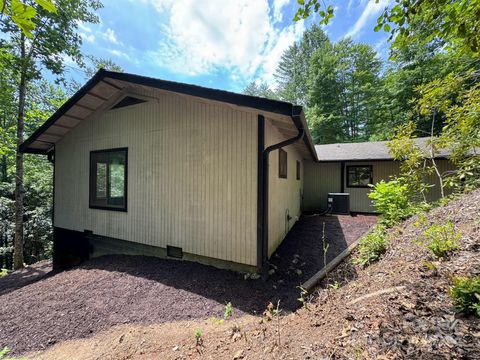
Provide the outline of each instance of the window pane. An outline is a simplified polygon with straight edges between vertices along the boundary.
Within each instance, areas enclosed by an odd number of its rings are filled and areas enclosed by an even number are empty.
[[[91,161],[90,168],[91,179],[90,180],[90,207],[126,211],[127,195],[127,191],[126,187],[127,181],[126,177],[127,169],[127,149],[122,149],[93,151],[90,157]]]
[[[357,167],[348,167],[348,182],[347,186],[354,187],[363,187],[367,186],[371,184],[372,174],[372,168],[369,166],[359,166]]]
[[[287,152],[282,149],[279,149],[279,177],[282,178],[287,178],[287,171],[288,173],[287,164]]]
[[[122,164],[110,164],[110,198],[124,198],[124,182],[125,166]]]
[[[361,168],[357,168],[357,180],[359,185],[367,186],[370,182],[370,168],[364,167],[359,167]]]
[[[107,176],[106,172],[107,168],[107,164],[103,163],[97,163],[96,166],[96,198],[106,199],[107,195],[107,191],[106,193],[107,185]]]

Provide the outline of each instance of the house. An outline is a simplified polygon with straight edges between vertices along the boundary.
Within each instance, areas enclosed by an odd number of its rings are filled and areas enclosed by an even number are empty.
[[[47,155],[54,165],[54,266],[60,268],[91,257],[109,253],[140,254],[186,259],[220,267],[250,272],[268,269],[266,265],[269,258],[301,215],[302,210],[315,211],[324,209],[327,192],[351,192],[351,211],[373,211],[366,197],[365,179],[376,181],[398,171],[398,165],[391,160],[384,145],[352,144],[313,146],[302,108],[288,103],[130,74],[100,70],[91,79],[20,146],[21,152]]]
[[[392,177],[400,174],[400,162],[394,160],[385,141],[371,142],[315,145],[318,161],[305,160],[304,165],[304,196],[302,210],[306,212],[322,212],[327,210],[327,193],[348,193],[350,200],[350,211],[360,213],[375,213],[372,202],[367,196],[371,189],[370,184],[375,184],[383,180],[387,181]],[[454,170],[454,166],[448,159],[449,151],[443,150],[435,152],[435,162],[442,174]],[[426,180],[429,184],[433,185],[426,194],[427,200],[432,201],[439,199],[441,195],[439,180],[435,174],[430,174]],[[425,153],[426,158],[429,158],[428,144],[429,138],[415,138],[416,145]]]
[[[107,253],[145,254],[175,257],[243,271],[256,271],[265,267],[266,261],[301,215],[301,199],[303,188],[303,163],[305,159],[316,161],[316,153],[309,134],[302,108],[288,103],[129,74],[101,70],[22,144],[20,150],[26,153],[47,154],[54,164],[54,266],[61,267],[72,262]]]

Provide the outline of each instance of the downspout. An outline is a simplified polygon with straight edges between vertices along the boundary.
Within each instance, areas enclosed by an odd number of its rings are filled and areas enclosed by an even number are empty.
[[[299,132],[296,136],[276,144],[270,146],[263,150],[262,163],[262,167],[263,169],[261,178],[262,182],[262,189],[261,193],[262,197],[261,206],[262,211],[261,232],[261,263],[262,279],[265,280],[268,278],[268,208],[269,182],[269,173],[268,169],[269,165],[269,154],[273,151],[292,144],[302,139],[305,135],[305,131],[301,125],[300,115],[292,115],[292,119]],[[264,123],[264,117],[259,114],[259,120],[261,116]]]
[[[47,154],[47,158],[50,163],[51,163],[53,168],[52,171],[52,212],[51,216],[52,228],[52,238],[54,238],[54,233],[55,233],[54,229],[55,219],[55,143],[53,146],[53,150]]]

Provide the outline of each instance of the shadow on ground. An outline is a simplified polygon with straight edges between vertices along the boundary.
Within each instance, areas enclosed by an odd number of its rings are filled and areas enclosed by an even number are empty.
[[[115,325],[127,323],[160,323],[172,321],[215,317],[222,317],[227,302],[232,302],[234,317],[247,313],[262,313],[270,301],[275,304],[280,300],[280,307],[285,311],[293,311],[300,305],[298,301],[299,291],[297,287],[324,266],[322,235],[324,224],[326,239],[328,243],[327,263],[367,230],[375,220],[370,217],[328,216],[303,217],[292,229],[271,260],[272,275],[268,281],[245,279],[242,274],[193,263],[140,256],[106,256],[90,260],[70,270],[48,276],[44,268],[32,269],[38,275],[29,278],[28,272],[10,275],[0,281],[0,300],[3,304],[0,324],[1,346],[9,346],[16,354],[44,348],[63,340],[85,337]]]
[[[33,283],[53,274],[52,268],[51,261],[47,260],[37,262],[34,266],[30,266],[18,271],[16,271],[0,279],[0,296],[16,290],[21,288],[29,284]]]

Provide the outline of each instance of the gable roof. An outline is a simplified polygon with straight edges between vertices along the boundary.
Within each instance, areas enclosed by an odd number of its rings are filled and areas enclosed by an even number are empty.
[[[303,140],[312,158],[316,161],[316,154],[306,122],[302,107],[287,102],[246,95],[220,90],[148,77],[127,73],[121,73],[100,69],[94,76],[65,103],[19,147],[20,151],[26,153],[33,153],[46,154],[52,151],[55,143],[82,121],[97,111],[101,110],[106,103],[132,84],[154,88],[180,94],[192,96],[255,109],[260,111],[273,113],[291,117],[296,129],[304,129],[306,135]]]
[[[392,156],[387,145],[388,141],[378,141],[374,142],[343,143],[319,145],[315,145],[315,149],[317,153],[318,160],[322,162],[349,161],[385,160],[393,160]],[[423,137],[414,139],[418,146],[427,153],[429,137]],[[436,158],[445,158],[449,155],[449,151],[443,149],[437,153]]]

